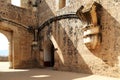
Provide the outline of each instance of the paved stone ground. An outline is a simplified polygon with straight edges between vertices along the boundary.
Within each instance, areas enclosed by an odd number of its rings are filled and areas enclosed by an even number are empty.
[[[56,71],[46,68],[47,69],[14,69],[16,70],[12,69],[8,69],[8,62],[0,62],[0,80],[120,80],[120,77],[119,79],[117,78],[108,77],[96,75],[83,74],[79,73],[68,72]]]

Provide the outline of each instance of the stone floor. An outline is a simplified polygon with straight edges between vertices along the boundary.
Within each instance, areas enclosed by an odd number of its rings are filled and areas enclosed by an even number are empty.
[[[79,73],[68,72],[56,71],[52,70],[48,68],[44,69],[14,69],[16,70],[12,69],[8,69],[8,62],[0,62],[0,80],[120,80],[120,77],[119,79],[117,78],[108,77],[96,75],[83,74]]]

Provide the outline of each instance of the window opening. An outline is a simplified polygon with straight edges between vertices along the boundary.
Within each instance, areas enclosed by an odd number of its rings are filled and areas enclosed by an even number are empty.
[[[4,34],[0,33],[0,64],[1,68],[9,68],[9,66],[10,66],[8,61],[9,53],[9,43],[7,38]]]
[[[21,6],[21,0],[11,0],[11,4],[19,7]]]

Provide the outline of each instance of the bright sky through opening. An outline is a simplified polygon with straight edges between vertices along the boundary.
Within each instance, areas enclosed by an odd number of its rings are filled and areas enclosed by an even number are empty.
[[[8,50],[8,40],[1,32],[0,35],[0,50]]]
[[[12,4],[20,7],[21,5],[21,0],[11,0],[11,2]]]

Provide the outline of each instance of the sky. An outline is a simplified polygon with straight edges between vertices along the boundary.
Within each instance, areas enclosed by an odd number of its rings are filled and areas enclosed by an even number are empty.
[[[13,5],[20,6],[21,4],[20,5],[21,0],[11,0],[11,2]]]
[[[1,32],[0,35],[0,50],[8,50],[8,46],[9,48],[8,43],[8,38],[7,40],[6,36],[4,36]]]

